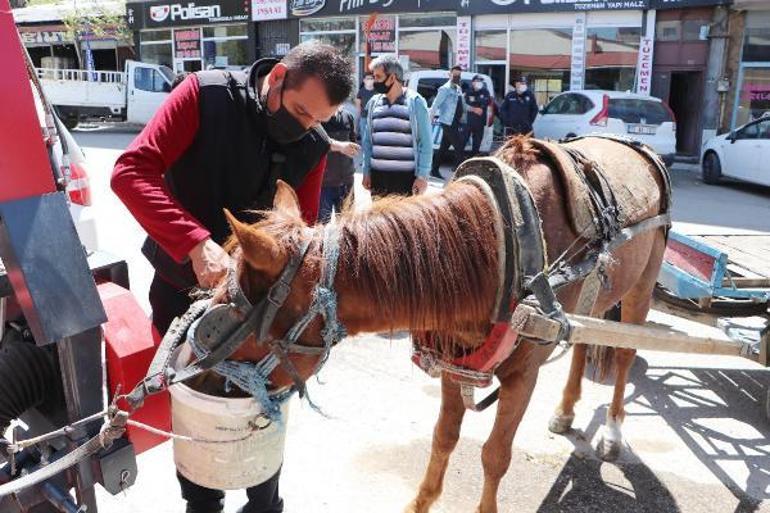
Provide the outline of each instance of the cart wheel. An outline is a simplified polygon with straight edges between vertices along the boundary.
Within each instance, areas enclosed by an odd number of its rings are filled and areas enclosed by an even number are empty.
[[[662,301],[677,307],[691,311],[725,317],[763,315],[767,312],[769,303],[759,303],[749,300],[744,300],[720,297],[716,297],[708,301],[699,302],[694,300],[679,297],[658,283],[657,282],[654,291],[654,297]]]

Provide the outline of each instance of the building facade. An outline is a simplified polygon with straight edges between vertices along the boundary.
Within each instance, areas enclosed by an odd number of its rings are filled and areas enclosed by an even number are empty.
[[[194,2],[176,2],[160,1],[130,2],[126,4],[126,15],[128,26],[134,31],[134,41],[140,61],[165,65],[177,72],[190,72],[213,68],[226,69],[242,69],[256,59],[256,48],[254,44],[254,26],[251,22],[250,4],[243,0],[199,0]]]

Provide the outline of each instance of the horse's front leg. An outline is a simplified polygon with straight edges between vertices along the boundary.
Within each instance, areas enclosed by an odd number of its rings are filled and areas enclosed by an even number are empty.
[[[450,456],[455,447],[460,435],[460,430],[465,410],[460,392],[460,387],[444,374],[441,381],[442,397],[440,415],[434,430],[430,461],[416,497],[406,509],[404,513],[427,513],[432,505],[441,493],[445,474]]]
[[[512,454],[512,444],[514,436],[529,402],[536,383],[539,365],[544,357],[538,360],[533,366],[501,378],[501,387],[495,422],[491,433],[482,450],[482,462],[484,470],[484,482],[482,496],[476,513],[494,513],[498,512],[497,501],[497,495],[500,481],[509,468]]]
[[[587,346],[583,344],[576,344],[573,348],[572,360],[568,380],[564,388],[561,402],[549,422],[549,430],[554,433],[563,434],[570,430],[575,416],[574,407],[581,397],[581,388],[582,380],[586,363],[586,356]]]

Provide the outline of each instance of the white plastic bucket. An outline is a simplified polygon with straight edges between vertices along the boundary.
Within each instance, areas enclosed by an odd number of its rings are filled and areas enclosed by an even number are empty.
[[[277,472],[282,464],[286,429],[289,410],[287,400],[282,406],[282,422],[271,422],[260,415],[261,407],[253,398],[229,398],[204,394],[181,383],[170,387],[173,432],[202,440],[233,441],[226,443],[202,443],[173,439],[174,460],[179,472],[192,482],[208,488],[225,490],[246,488],[265,482]],[[174,369],[182,368],[190,359],[190,350],[185,344],[176,354],[173,360]],[[252,430],[254,425],[268,427],[258,430]]]

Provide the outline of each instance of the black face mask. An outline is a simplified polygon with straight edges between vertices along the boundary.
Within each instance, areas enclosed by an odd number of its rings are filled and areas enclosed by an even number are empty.
[[[285,107],[283,103],[283,86],[282,84],[280,102],[280,108],[274,113],[270,113],[267,107],[267,99],[264,100],[268,135],[271,139],[279,144],[289,144],[300,140],[309,132]],[[284,85],[287,79],[284,76]]]
[[[374,83],[374,90],[378,93],[383,94],[387,94],[390,90],[392,88],[393,84],[387,85],[385,83],[389,77],[386,77],[382,82],[376,81]]]

